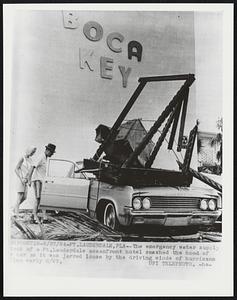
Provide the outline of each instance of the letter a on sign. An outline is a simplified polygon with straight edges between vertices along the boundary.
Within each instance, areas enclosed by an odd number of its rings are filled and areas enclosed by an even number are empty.
[[[94,70],[94,69],[92,65],[93,65],[93,50],[81,49],[79,47],[79,58],[80,68],[83,69],[87,66],[91,72],[92,71]]]
[[[128,59],[132,59],[132,55],[133,56],[137,57],[138,62],[140,62],[142,57],[142,46],[139,42],[135,41],[130,41],[128,44]]]

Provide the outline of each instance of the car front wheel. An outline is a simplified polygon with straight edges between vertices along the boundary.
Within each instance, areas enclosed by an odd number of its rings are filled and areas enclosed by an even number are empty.
[[[108,203],[105,208],[104,213],[104,225],[105,225],[110,228],[115,230],[119,229],[119,223],[117,219],[116,212],[113,204],[112,203]]]

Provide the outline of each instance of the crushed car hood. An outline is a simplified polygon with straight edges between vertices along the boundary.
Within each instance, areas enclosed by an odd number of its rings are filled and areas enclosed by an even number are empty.
[[[153,186],[155,187],[148,187],[134,188],[134,194],[142,195],[147,196],[153,196],[176,197],[174,196],[179,197],[182,195],[185,197],[199,197],[197,198],[206,197],[218,197],[218,194],[214,189],[194,187],[178,187],[180,186],[175,187],[171,186],[163,187],[157,187]]]

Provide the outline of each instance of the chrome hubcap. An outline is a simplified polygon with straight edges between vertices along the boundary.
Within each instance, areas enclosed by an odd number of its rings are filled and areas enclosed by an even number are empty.
[[[104,224],[109,227],[113,229],[114,229],[115,225],[115,212],[113,206],[110,204],[108,204],[105,211],[104,220]]]

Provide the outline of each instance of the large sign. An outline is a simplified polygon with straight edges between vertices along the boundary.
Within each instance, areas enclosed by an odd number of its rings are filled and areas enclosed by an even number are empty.
[[[99,41],[102,39],[104,30],[102,26],[97,22],[93,21],[89,21],[84,24],[83,28],[83,32],[86,39],[94,43]],[[93,72],[95,70],[94,59],[94,50],[79,48],[79,63],[80,69],[87,69]],[[113,52],[118,53],[122,52],[121,42],[122,44],[124,40],[124,37],[121,33],[117,32],[112,32],[108,34],[106,39],[107,47]],[[100,56],[100,74],[101,78],[108,79],[113,79],[113,73],[114,61],[111,57]],[[142,53],[143,49],[142,45],[137,41],[133,40],[128,42],[127,47],[127,56],[129,60],[135,59],[137,62],[141,62],[142,58]],[[76,13],[67,11],[63,13],[63,24],[66,29],[75,29],[79,27],[79,19]],[[122,80],[122,85],[124,88],[127,87],[128,80],[130,73],[131,75],[132,68],[121,65],[118,65]],[[119,42],[119,46],[117,45]]]

